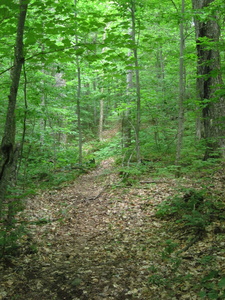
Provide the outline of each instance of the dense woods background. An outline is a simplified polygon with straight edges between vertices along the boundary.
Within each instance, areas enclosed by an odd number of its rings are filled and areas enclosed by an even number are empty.
[[[1,136],[8,140],[10,135],[15,135],[7,145],[2,142],[1,151],[1,171],[2,177],[14,155],[16,177],[26,185],[30,179],[45,176],[51,176],[49,170],[68,167],[72,164],[88,160],[87,148],[94,143],[101,149],[106,136],[105,129],[115,128],[117,132],[108,150],[95,152],[96,159],[100,159],[109,152],[116,152],[125,166],[132,161],[146,161],[163,160],[171,165],[194,166],[198,160],[214,158],[224,153],[224,95],[223,76],[224,60],[223,45],[224,5],[222,1],[192,1],[170,1],[159,4],[154,1],[93,1],[89,2],[75,1],[57,2],[45,1],[41,3],[30,1],[24,31],[24,38],[18,30],[22,30],[17,23],[18,11],[28,5],[28,1],[1,3],[1,95]],[[18,103],[13,111],[7,111],[8,101],[12,103],[10,88],[16,90],[14,72],[20,62],[22,68],[18,92],[14,97]],[[15,117],[16,133],[11,133],[7,126],[6,115],[10,124]],[[20,55],[13,51],[17,39],[16,51],[22,46]],[[82,151],[85,144],[86,150]]]
[[[86,1],[71,0],[59,1],[46,0],[40,1],[30,0],[10,1],[2,0],[0,4],[0,23],[1,27],[0,48],[0,125],[0,221],[3,227],[0,237],[2,256],[5,250],[6,228],[14,227],[15,216],[23,207],[20,200],[29,195],[35,194],[38,189],[56,187],[70,182],[80,174],[97,165],[106,158],[114,156],[119,172],[125,176],[125,181],[131,175],[138,175],[153,170],[157,176],[171,175],[176,177],[191,176],[203,177],[208,175],[210,168],[220,167],[224,159],[225,115],[225,101],[224,74],[225,64],[224,41],[224,25],[225,5],[223,0],[165,0],[160,2],[155,0],[103,1],[96,0]]]

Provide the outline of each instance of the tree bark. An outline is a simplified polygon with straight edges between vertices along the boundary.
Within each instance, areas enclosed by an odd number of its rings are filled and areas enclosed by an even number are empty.
[[[9,182],[10,174],[13,167],[14,155],[16,126],[15,121],[15,111],[17,98],[17,94],[19,85],[22,66],[24,62],[23,47],[23,43],[24,27],[25,23],[28,4],[28,0],[20,0],[19,5],[19,14],[18,19],[16,41],[15,45],[14,58],[14,65],[11,74],[11,82],[10,93],[8,97],[8,106],[3,137],[1,142],[0,151],[0,220],[2,217],[2,208],[6,193]]]
[[[136,41],[136,21],[135,17],[136,9],[135,1],[132,1],[131,11],[132,29],[132,36],[133,42],[135,45],[133,51],[135,63],[136,86],[136,96],[137,100],[136,101],[137,105],[136,120],[136,129],[135,127],[136,135],[136,154],[137,162],[139,163],[141,162],[140,147],[140,141],[139,134],[140,130],[141,114],[141,95],[140,82],[139,65],[137,48]]]
[[[224,124],[225,112],[225,98],[217,93],[223,84],[220,67],[220,53],[218,49],[218,44],[220,36],[220,28],[215,10],[210,11],[209,6],[215,0],[192,0],[193,7],[196,11],[195,16],[196,44],[198,60],[197,73],[197,90],[199,99],[202,106],[202,113],[204,132],[204,136],[206,143],[205,160],[219,153],[220,155],[225,156],[225,128]],[[207,17],[204,13],[204,8],[208,12]]]
[[[99,119],[99,140],[102,141],[103,139],[103,135],[104,119],[104,101],[105,103],[104,98],[104,87],[101,88],[102,98],[100,100],[99,106],[100,110]],[[107,33],[107,30],[110,24],[110,23],[106,25],[103,36],[103,42],[105,41]],[[103,48],[102,51],[103,54],[105,52],[105,48]],[[104,71],[103,72],[104,74]]]
[[[180,50],[179,71],[179,105],[178,126],[178,135],[177,139],[176,158],[176,165],[179,166],[181,157],[182,144],[183,140],[184,119],[184,109],[185,89],[185,77],[184,56],[184,50],[185,46],[184,31],[184,20],[185,4],[185,0],[182,0],[182,9],[181,7],[182,18],[180,24]],[[179,177],[179,170],[177,174]]]
[[[100,107],[99,122],[99,140],[102,141],[103,139],[103,131],[104,115],[104,99],[102,99],[104,98],[100,99]],[[102,88],[101,91],[102,94],[104,94],[104,88]]]
[[[79,164],[82,164],[83,158],[83,148],[82,133],[81,114],[81,103],[80,105],[81,99],[81,73],[80,60],[78,54],[76,57],[77,76],[77,98],[77,104],[76,102],[77,110],[77,119],[79,138],[78,146],[79,158]],[[75,9],[77,10],[77,6],[78,0],[74,0]],[[76,34],[75,36],[76,44],[78,44],[78,35]],[[77,16],[77,12],[75,12],[75,19]]]
[[[131,26],[129,34],[132,41],[134,45],[133,49],[129,51],[128,56],[131,56],[131,52],[134,58],[135,74],[136,101],[136,126],[134,126],[135,133],[136,147],[136,157],[138,164],[140,161],[140,140],[139,136],[141,116],[141,94],[140,83],[139,66],[138,55],[136,45],[136,8],[135,1],[131,0],[129,9],[131,17]],[[131,125],[130,114],[129,101],[128,103],[128,107],[125,112],[123,118],[123,126],[122,131],[123,129],[124,148],[128,148],[131,144]],[[133,86],[134,88],[133,79],[133,73],[132,68],[127,71],[127,95],[133,92]]]
[[[78,123],[79,141],[79,147],[78,145],[79,151],[79,163],[82,164],[83,156],[82,151],[83,147],[82,136],[81,116],[81,109],[80,105],[81,97],[81,75],[80,62],[78,56],[77,59],[77,74],[78,78],[77,93],[77,113]]]
[[[131,145],[131,118],[130,99],[130,95],[132,94],[133,86],[133,75],[132,66],[131,64],[129,65],[131,68],[127,70],[126,79],[126,88],[127,102],[127,106],[124,112],[123,111],[122,122],[122,148],[124,149],[128,149]],[[131,57],[132,53],[132,52],[130,49],[128,52],[128,57]],[[130,39],[132,39],[132,30],[129,30]]]

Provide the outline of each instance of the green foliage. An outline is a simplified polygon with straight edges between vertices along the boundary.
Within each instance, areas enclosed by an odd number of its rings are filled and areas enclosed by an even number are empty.
[[[201,279],[201,290],[199,293],[199,297],[203,299],[207,298],[208,299],[225,299],[225,277],[216,270],[212,269],[210,272]]]
[[[177,98],[179,50],[179,34],[177,25],[180,21],[180,15],[174,7],[178,1],[166,1],[159,4],[157,1],[136,1],[136,28],[138,36],[138,45],[134,45],[128,33],[130,29],[130,1],[78,1],[75,8],[73,1],[35,1],[30,7],[26,23],[24,43],[25,63],[22,75],[16,110],[17,132],[16,140],[24,145],[18,177],[18,185],[27,191],[39,188],[50,188],[66,184],[82,173],[94,168],[100,161],[113,156],[122,167],[118,169],[122,184],[127,185],[135,184],[143,174],[150,173],[157,176],[175,175],[178,168],[174,165],[177,135],[178,111]],[[216,170],[219,160],[215,157],[203,162],[204,144],[195,140],[195,126],[196,116],[202,107],[196,99],[194,74],[196,59],[194,46],[195,38],[193,31],[193,16],[188,2],[188,9],[185,14],[186,44],[185,62],[186,66],[186,77],[185,128],[180,173],[192,175],[200,178],[211,175],[211,169]],[[178,196],[160,206],[157,215],[161,217],[175,217],[178,223],[196,230],[203,230],[210,221],[213,205],[205,190],[186,191],[182,192],[189,195],[187,202],[182,196]],[[0,52],[1,64],[0,90],[1,92],[0,135],[3,134],[10,80],[10,72],[16,27],[18,7],[16,1],[3,0],[0,6],[2,35]],[[140,132],[141,164],[135,164],[136,156],[135,149],[136,95],[133,89],[128,96],[126,76],[129,70],[135,71],[134,63],[135,59],[127,53],[135,47],[138,51],[141,91],[141,128]],[[121,116],[129,110],[131,130],[131,146],[123,149],[120,134],[101,142],[97,141],[100,107],[99,102],[104,99],[104,125],[106,130],[121,123]],[[78,132],[76,102],[76,92],[78,84],[77,67],[76,62],[78,58],[81,72],[81,119],[84,150],[83,165],[78,165]],[[203,13],[196,13],[197,17],[205,21],[213,9],[220,12],[224,11],[223,0],[214,1]],[[8,241],[15,242],[20,230],[15,224],[15,228],[10,228],[7,236],[2,235],[1,242],[9,245]],[[12,201],[14,219],[20,208],[17,201]],[[171,241],[165,247],[164,256],[168,255],[174,246]],[[225,94],[222,87],[216,94],[217,98]],[[209,39],[202,39],[201,43],[209,46]],[[8,194],[16,194],[12,190]]]
[[[148,282],[151,288],[152,284],[163,287],[167,289],[168,289],[168,293],[170,293],[169,291],[171,287],[172,284],[176,283],[181,284],[187,282],[192,276],[192,275],[188,273],[184,276],[176,273],[176,271],[180,265],[181,264],[181,260],[179,258],[175,258],[176,263],[172,265],[176,266],[174,267],[172,267],[171,272],[168,274],[166,274],[161,270],[154,266],[153,266],[148,270],[153,274],[149,277]],[[174,296],[173,291],[171,291],[171,296]]]
[[[183,226],[191,229],[196,232],[204,231],[206,226],[210,223],[211,219],[211,215],[213,212],[214,204],[212,200],[207,196],[207,191],[203,189],[202,190],[188,189],[184,189],[183,195],[178,195],[169,200],[166,201],[159,206],[155,216],[161,217],[159,218],[171,217],[175,218],[177,223]]]
[[[133,185],[137,183],[141,176],[147,172],[148,170],[148,166],[146,165],[136,163],[132,163],[128,166],[122,167],[121,166],[118,170],[121,180],[121,183],[125,185]]]
[[[192,189],[182,188],[179,194],[159,205],[156,215],[161,218],[170,218],[178,224],[177,230],[182,229],[187,233],[191,232],[194,236],[187,245],[188,248],[195,241],[198,236],[201,237],[206,230],[206,227],[211,224],[214,220],[223,219],[221,212],[221,208],[225,209],[222,201],[216,199],[215,195],[211,197],[208,189]],[[214,269],[214,265],[216,258],[214,255],[206,255],[198,259],[198,263],[203,266],[212,266],[211,271],[208,271],[206,275],[203,276],[200,283],[196,285],[198,292],[198,296],[202,299],[225,299],[225,278],[220,272]],[[176,271],[182,262],[182,258],[179,254],[179,252],[172,254],[176,251],[178,244],[174,241],[170,239],[163,244],[164,248],[162,252],[162,259],[171,265],[172,265],[173,273],[170,278],[167,278],[167,286],[169,286],[174,280],[182,282],[182,278],[180,278]],[[160,284],[166,282],[158,280]],[[151,281],[156,279],[152,276]]]
[[[164,244],[165,247],[163,251],[162,252],[162,259],[165,259],[163,260],[170,258],[171,254],[177,249],[178,245],[179,244],[173,241],[174,240],[168,239],[170,240],[166,240]]]
[[[212,157],[206,160],[203,159],[206,148],[205,141],[203,140],[197,141],[191,137],[191,135],[185,138],[185,146],[182,151],[181,167],[180,171],[182,175],[187,173],[198,178],[205,177],[203,178],[210,176],[212,172],[218,170],[221,166],[221,159],[215,153],[215,157]]]
[[[91,145],[93,148],[93,153],[97,161],[98,160],[103,160],[113,156],[117,156],[116,157],[120,156],[121,152],[121,142],[119,136],[115,136],[115,137],[109,140],[104,140],[100,142],[99,141],[94,143],[92,141]]]
[[[22,199],[18,199],[20,198],[15,195],[11,194],[8,198],[6,202],[3,206],[3,213],[2,218],[0,224],[0,258],[7,255],[18,255],[17,251],[19,247],[19,241],[21,237],[25,234],[25,228],[23,224],[18,224],[16,217],[17,213],[23,210],[24,208],[24,204]]]
[[[15,224],[9,224],[11,225],[5,224],[1,224],[0,237],[0,258],[4,257],[5,256],[15,256],[19,255],[19,251],[18,253],[19,248],[19,244],[18,242],[21,237],[21,236],[25,234],[25,229],[23,225],[19,226]]]
[[[163,274],[154,274],[150,276],[148,281],[150,285],[153,284],[159,286],[166,286],[168,282],[168,281]]]
[[[56,150],[55,157],[55,168],[62,168],[66,166],[66,165],[70,165],[74,164],[78,162],[78,150],[73,146],[68,145],[67,147],[63,147],[63,146]],[[53,153],[52,154],[53,156]]]
[[[52,186],[56,187],[71,181],[77,176],[79,175],[79,170],[72,169],[72,166],[78,162],[78,150],[72,146],[64,147],[61,146],[52,148],[47,145],[43,147],[38,148],[33,145],[33,152],[31,147],[25,145],[24,152],[24,157],[22,162],[18,179],[18,184],[26,189],[29,187],[31,187],[35,189],[40,188],[51,188]],[[29,154],[29,149],[31,150]]]
[[[8,193],[3,204],[2,211],[2,217],[0,221],[0,258],[7,256],[19,256],[21,252],[21,241],[28,233],[27,229],[25,225],[22,221],[18,221],[18,214],[24,210],[25,206],[25,198],[32,195],[36,193],[35,189],[27,188],[25,192],[20,186],[10,186],[8,189]],[[27,248],[26,251],[34,251],[32,250]],[[30,243],[28,247],[33,247]]]

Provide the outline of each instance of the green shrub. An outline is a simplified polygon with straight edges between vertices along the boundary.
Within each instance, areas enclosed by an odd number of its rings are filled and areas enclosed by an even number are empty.
[[[201,284],[200,282],[199,287],[201,290],[198,295],[199,295],[200,298],[205,299],[225,299],[225,278],[219,271],[215,270],[211,270],[210,272],[201,279]]]
[[[206,226],[210,223],[212,210],[213,210],[213,202],[209,199],[205,190],[185,189],[185,193],[181,195],[177,195],[171,199],[159,205],[156,215],[161,218],[172,217],[176,220],[176,223],[179,223],[186,227],[193,229],[195,231],[204,230]]]
[[[21,236],[25,234],[25,229],[23,225],[19,225],[14,222],[10,225],[6,224],[1,224],[0,237],[0,258],[4,257],[5,256],[17,256],[18,254],[19,244],[18,242],[21,237]]]

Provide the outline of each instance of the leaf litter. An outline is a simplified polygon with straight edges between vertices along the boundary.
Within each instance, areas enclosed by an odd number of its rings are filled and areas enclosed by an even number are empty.
[[[203,284],[211,280],[203,279],[213,270],[221,274],[225,271],[225,260],[224,241],[222,234],[212,234],[213,228],[209,228],[205,239],[188,248],[186,252],[179,255],[169,249],[181,250],[188,242],[188,233],[179,234],[179,224],[174,224],[173,220],[163,220],[156,217],[155,213],[158,205],[176,193],[178,187],[181,183],[175,179],[164,179],[156,183],[116,187],[119,180],[117,173],[113,169],[113,160],[106,160],[95,170],[81,176],[71,185],[60,190],[55,190],[42,193],[27,200],[26,209],[19,217],[22,221],[27,222],[28,232],[21,243],[21,247],[29,243],[34,247],[34,251],[28,251],[2,262],[1,266],[0,299],[52,300],[56,299],[77,300],[105,300],[116,299],[120,300],[135,299],[214,299],[202,289]],[[225,285],[218,275],[218,282],[210,282],[216,286],[211,291],[223,290]],[[186,186],[193,186],[192,182],[185,179]]]

